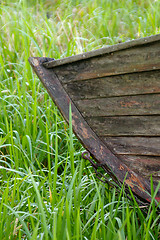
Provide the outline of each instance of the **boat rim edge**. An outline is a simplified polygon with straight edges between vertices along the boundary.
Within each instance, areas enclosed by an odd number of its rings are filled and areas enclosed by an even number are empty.
[[[51,68],[71,63],[78,61],[85,60],[89,58],[96,57],[100,55],[108,54],[111,53],[129,48],[135,47],[141,45],[147,44],[158,41],[160,40],[160,34],[155,34],[157,35],[154,35],[142,38],[132,40],[117,44],[105,47],[87,52],[75,55],[60,59],[52,59],[51,61],[47,61],[43,63],[43,66],[47,68]]]

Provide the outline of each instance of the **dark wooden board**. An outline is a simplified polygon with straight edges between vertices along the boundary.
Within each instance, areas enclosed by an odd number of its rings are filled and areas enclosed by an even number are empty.
[[[119,157],[122,161],[124,163],[128,166],[130,166],[132,170],[138,174],[139,174],[144,177],[149,179],[150,181],[151,176],[151,174],[153,178],[155,182],[156,182],[160,181],[160,157],[145,156],[141,156],[123,155],[119,156]]]
[[[93,117],[91,118],[87,117],[85,118],[88,123],[98,136],[160,136],[160,116],[121,116],[119,117]]]
[[[160,137],[103,137],[105,138],[101,138],[107,145],[111,150],[117,154],[122,155],[136,155],[160,156]],[[160,165],[159,163],[159,167],[160,169]]]
[[[128,96],[119,97],[105,98],[96,99],[84,100],[75,101],[75,103],[80,112],[82,113],[84,117],[91,117],[95,116],[99,117],[103,116],[112,116],[133,115],[153,115],[157,114],[160,115],[160,94],[154,94],[150,95],[146,95]]]
[[[108,97],[117,96],[136,95],[141,94],[156,93],[160,93],[160,72],[159,70],[157,71],[143,72],[137,73],[127,74],[116,76],[109,77],[99,78],[83,81],[71,82],[63,85],[65,89],[73,100],[88,99],[92,99]]]
[[[153,70],[160,69],[160,41],[153,43],[123,50],[112,53],[106,54],[102,56],[99,56],[84,60],[85,61],[73,62],[72,64],[68,64],[56,67],[54,69],[55,74],[58,75],[60,81],[65,82],[84,80],[88,79],[92,79],[101,77],[110,76],[129,73],[136,72],[140,72]]]
[[[155,42],[160,41],[160,34],[156,34],[158,35],[153,35],[151,36],[138,39],[136,39],[126,42],[118,44],[105,47],[95,50],[88,52],[65,58],[56,60],[51,59],[48,61],[44,62],[44,66],[47,68],[52,68],[56,66],[73,63],[73,62],[82,61],[86,59],[91,58],[97,56],[101,56],[107,53],[112,53],[118,51],[120,51],[125,49],[134,48],[140,46],[146,45],[147,44],[151,44]]]

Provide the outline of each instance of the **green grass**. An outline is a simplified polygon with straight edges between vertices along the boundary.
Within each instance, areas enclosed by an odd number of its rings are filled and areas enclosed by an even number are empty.
[[[123,187],[119,192],[115,189],[103,184],[96,179],[93,169],[81,156],[83,148],[73,134],[71,123],[68,127],[38,79],[33,73],[28,61],[29,56],[42,56],[58,58],[69,56],[113,44],[158,33],[160,32],[160,1],[139,0],[114,0],[87,0],[55,0],[53,5],[51,0],[41,1],[13,1],[7,0],[0,3],[0,129],[0,239],[55,239],[59,240],[64,239],[113,239],[117,240],[134,239],[160,239],[160,219],[154,199],[148,208],[139,207],[130,192],[131,200],[127,199]]]

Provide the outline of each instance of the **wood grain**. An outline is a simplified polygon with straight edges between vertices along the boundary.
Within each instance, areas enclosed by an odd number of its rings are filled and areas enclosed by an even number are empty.
[[[160,93],[160,71],[152,71],[148,72],[134,73],[131,74],[115,76],[109,77],[99,78],[83,81],[71,82],[63,85],[65,89],[73,100],[90,99],[102,98],[107,97],[117,96],[136,95],[141,94],[156,93]]]
[[[80,112],[82,113],[84,117],[91,117],[96,116],[98,117],[103,116],[134,115],[149,115],[160,114],[160,94],[155,94],[151,95],[147,95],[129,96],[119,97],[105,98],[97,99],[83,100],[75,101],[75,103]]]
[[[160,69],[160,41],[154,43],[138,46],[133,48],[125,49],[112,53],[108,53],[104,55],[86,59],[82,61],[74,62],[71,64],[67,64],[60,66],[54,68],[55,74],[59,76],[59,80],[62,82],[67,82],[83,80],[116,75],[136,72],[140,72],[152,70]]]
[[[117,154],[122,155],[137,155],[160,156],[160,137],[105,137],[101,138],[112,151]]]
[[[138,174],[139,174],[147,179],[147,177],[150,181],[151,174],[153,176],[154,180],[154,181],[159,182],[160,180],[160,157],[156,157],[142,156],[137,156],[121,155],[119,157],[123,163],[125,163],[128,167],[129,165],[131,169]]]
[[[52,68],[56,66],[72,63],[76,61],[80,61],[97,56],[97,55],[101,56],[107,53],[112,53],[118,51],[123,50],[127,48],[134,48],[139,46],[146,45],[150,44],[154,42],[160,41],[160,34],[156,34],[158,35],[153,35],[151,36],[133,40],[126,42],[121,43],[114,45],[109,46],[98,49],[88,52],[72,56],[67,57],[62,59],[56,59],[58,60],[53,59],[49,59],[49,60],[44,62],[43,65],[44,66],[47,68]]]
[[[124,116],[122,117],[93,117],[91,118],[87,117],[85,118],[88,123],[98,136],[160,136],[160,116]]]

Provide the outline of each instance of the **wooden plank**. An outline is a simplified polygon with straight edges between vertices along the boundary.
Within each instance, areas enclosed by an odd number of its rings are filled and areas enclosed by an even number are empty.
[[[160,41],[160,34],[156,34],[158,35],[154,35],[147,37],[138,39],[114,45],[105,47],[100,49],[95,50],[85,53],[80,54],[73,56],[68,57],[61,59],[56,60],[50,59],[50,61],[46,62],[44,62],[44,66],[47,68],[53,68],[53,67],[65,64],[72,63],[76,61],[80,61],[89,58],[94,57],[98,55],[102,55],[104,54],[113,52],[123,50],[127,48],[131,48],[144,45],[145,44],[149,44],[153,42]]]
[[[101,116],[106,116],[137,115],[147,115],[160,114],[160,94],[154,94],[152,95],[148,95],[128,96],[121,97],[103,98],[99,99],[81,100],[75,102],[75,103],[77,107],[83,115],[85,117],[89,117],[96,116],[100,117]]]
[[[121,117],[93,117],[91,118],[87,117],[85,118],[88,123],[98,136],[160,136],[160,116],[123,116]]]
[[[61,82],[66,82],[83,80],[116,75],[129,73],[136,72],[140,72],[153,70],[160,69],[160,41],[151,44],[138,46],[138,47],[126,49],[124,50],[99,56],[84,60],[85,61],[73,62],[72,64],[68,64],[56,67],[54,69],[55,74],[58,76]]]
[[[149,179],[149,181],[152,174],[154,181],[160,182],[160,157],[156,157],[142,156],[137,156],[121,155],[120,158],[123,163],[124,163],[135,172],[138,174],[139,174],[144,177]]]
[[[160,137],[104,137],[102,138],[101,138],[111,150],[112,151],[117,154],[122,155],[137,155],[160,156]]]
[[[124,75],[114,76],[88,80],[84,81],[71,82],[63,85],[65,89],[71,97],[73,100],[88,99],[100,98],[116,96],[136,95],[138,94],[159,93],[160,93],[160,72],[159,70],[157,71],[143,72],[139,73],[135,73]]]

